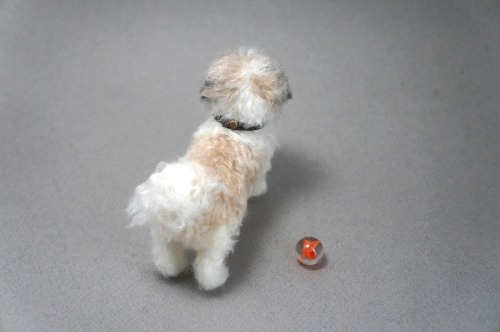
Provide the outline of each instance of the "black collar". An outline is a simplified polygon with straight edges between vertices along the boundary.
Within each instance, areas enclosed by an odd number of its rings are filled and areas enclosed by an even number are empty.
[[[222,126],[228,129],[242,131],[253,131],[258,130],[263,128],[263,125],[248,126],[248,125],[242,122],[233,119],[227,120],[229,119],[225,119],[221,116],[217,116],[213,118],[219,122]]]

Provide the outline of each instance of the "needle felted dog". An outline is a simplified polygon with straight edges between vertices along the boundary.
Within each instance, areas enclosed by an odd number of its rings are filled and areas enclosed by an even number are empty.
[[[226,257],[232,250],[246,211],[248,197],[264,194],[267,189],[266,174],[271,168],[270,161],[276,146],[273,121],[280,112],[285,101],[291,97],[288,81],[280,66],[260,52],[252,49],[241,49],[215,60],[210,67],[200,93],[201,97],[211,114],[208,120],[199,127],[185,156],[173,163],[161,162],[147,181],[137,187],[127,209],[132,221],[129,227],[147,224],[150,228],[153,245],[153,257],[156,268],[166,277],[175,277],[189,265],[184,250],[191,249],[197,253],[193,265],[195,276],[200,286],[207,291],[223,285],[229,275],[225,262]]]

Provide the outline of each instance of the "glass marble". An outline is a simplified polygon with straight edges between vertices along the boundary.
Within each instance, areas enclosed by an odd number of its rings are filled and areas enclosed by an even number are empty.
[[[308,236],[310,237],[305,237],[301,239],[297,242],[296,249],[296,255],[299,262],[305,265],[311,266],[316,264],[322,260],[323,256],[323,246],[321,242],[317,238]]]

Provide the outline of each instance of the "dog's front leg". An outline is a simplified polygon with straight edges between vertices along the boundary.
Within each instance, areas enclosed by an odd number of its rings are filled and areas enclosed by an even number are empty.
[[[261,170],[259,176],[257,180],[253,186],[251,194],[251,197],[259,196],[265,194],[267,191],[267,184],[266,177],[271,168],[270,158],[268,158]]]
[[[252,189],[251,197],[253,197],[265,194],[267,191],[267,185],[266,176],[264,173],[254,185]]]

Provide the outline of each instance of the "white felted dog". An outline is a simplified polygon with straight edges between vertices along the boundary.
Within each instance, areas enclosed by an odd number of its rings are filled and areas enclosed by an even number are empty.
[[[217,288],[225,282],[228,276],[228,270],[225,264],[226,257],[232,250],[246,211],[248,197],[264,194],[267,189],[266,174],[271,168],[270,161],[276,146],[273,121],[280,112],[284,102],[291,97],[288,81],[284,73],[278,65],[260,52],[252,49],[241,49],[215,60],[210,67],[201,91],[201,98],[211,112],[210,118],[200,126],[186,155],[175,163],[161,162],[148,180],[137,187],[128,207],[127,211],[132,220],[130,227],[148,224],[152,235],[154,264],[165,277],[175,277],[189,265],[184,250],[193,249],[196,253],[193,269],[199,285],[206,290]]]

